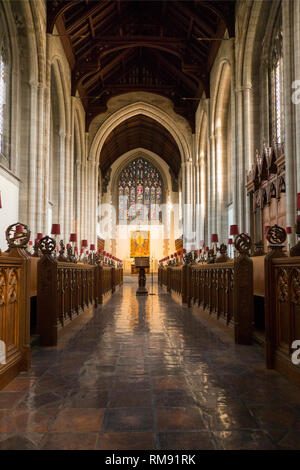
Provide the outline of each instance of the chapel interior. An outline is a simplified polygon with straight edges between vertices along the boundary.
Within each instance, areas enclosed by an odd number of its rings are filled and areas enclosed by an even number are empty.
[[[0,450],[300,450],[300,0],[0,0]]]

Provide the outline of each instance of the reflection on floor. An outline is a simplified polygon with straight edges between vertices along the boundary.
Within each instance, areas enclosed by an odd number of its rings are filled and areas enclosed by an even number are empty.
[[[0,449],[207,449],[300,449],[300,391],[276,373],[265,369],[263,351],[257,346],[235,346],[225,333],[217,328],[210,329],[189,310],[175,302],[166,292],[154,285],[156,295],[145,298],[135,298],[136,285],[130,280],[87,322],[82,321],[57,348],[36,349],[33,354],[32,367],[29,373],[23,373],[0,392]]]

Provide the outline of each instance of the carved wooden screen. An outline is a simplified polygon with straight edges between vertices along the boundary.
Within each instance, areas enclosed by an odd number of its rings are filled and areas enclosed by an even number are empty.
[[[160,205],[162,201],[162,181],[159,171],[149,162],[142,158],[138,158],[130,163],[122,172],[120,176],[118,185],[119,223],[126,224],[129,222],[143,222],[147,223],[151,221],[159,223],[160,219]]]
[[[265,252],[267,247],[265,227],[271,226],[276,224],[283,227],[286,226],[285,167],[285,162],[284,143],[277,144],[273,147],[268,147],[264,146],[262,152],[256,151],[255,164],[251,170],[247,175],[247,190],[250,198],[252,209],[250,216],[251,226],[251,234],[255,242],[263,241]]]

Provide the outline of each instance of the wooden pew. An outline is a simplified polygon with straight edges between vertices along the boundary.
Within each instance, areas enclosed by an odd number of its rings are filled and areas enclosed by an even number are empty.
[[[251,344],[253,336],[254,310],[253,303],[253,264],[252,260],[248,255],[251,244],[251,239],[244,235],[237,239],[237,247],[240,247],[239,254],[235,259],[211,264],[206,263],[202,264],[185,264],[182,266],[168,266],[166,269],[162,268],[160,274],[161,283],[166,275],[166,285],[168,292],[174,291],[181,294],[183,304],[187,303],[189,307],[194,305],[205,311],[228,326],[232,326],[234,330],[235,342],[238,344]]]
[[[102,304],[105,297],[115,292],[117,286],[121,285],[123,281],[123,271],[121,267],[107,266],[103,266],[99,263],[92,261],[93,264],[89,264],[60,261],[53,256],[53,252],[55,248],[54,240],[49,237],[45,237],[40,242],[40,248],[43,255],[39,260],[37,264],[37,321],[38,325],[37,329],[40,336],[40,344],[43,346],[52,346],[56,345],[59,337],[65,327],[72,322],[82,314],[90,311]]]
[[[37,302],[37,330],[40,337],[40,342],[41,346],[55,346],[63,329],[81,314],[90,311],[94,308],[94,281],[95,267],[91,265],[86,264],[63,262],[58,261],[48,254],[44,254],[38,263]]]
[[[18,234],[18,238],[14,238],[15,229],[18,224],[14,224],[7,229],[6,236],[9,247],[8,252],[4,253],[0,255],[0,334],[1,346],[5,345],[6,364],[0,364],[0,390],[6,385],[21,371],[29,370],[30,364],[30,266],[31,260],[26,248],[30,235],[28,228],[24,224],[22,235]]]
[[[268,368],[273,368],[295,383],[300,387],[300,365],[293,364],[292,359],[292,355],[295,350],[292,347],[292,343],[296,340],[300,340],[300,256],[290,257],[283,253],[282,248],[273,246],[265,258],[265,303],[266,325],[266,363]]]

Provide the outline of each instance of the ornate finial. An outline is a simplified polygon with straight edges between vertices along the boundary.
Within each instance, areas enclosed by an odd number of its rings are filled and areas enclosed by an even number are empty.
[[[33,248],[33,252],[32,257],[40,257],[40,254],[38,241],[35,241]]]
[[[245,233],[240,233],[242,234],[237,235],[235,239],[234,245],[236,249],[240,254],[249,255],[250,249],[251,249],[252,243],[251,239],[249,235]]]
[[[48,236],[46,236],[41,239],[40,239],[38,243],[38,247],[42,253],[43,255],[47,255],[52,256],[53,253],[56,248],[56,243],[54,239]]]
[[[222,243],[220,246],[219,251],[219,253],[216,260],[218,262],[225,262],[229,259],[227,255],[227,245],[226,245]]]
[[[71,246],[68,246],[67,249],[67,255],[66,260],[69,262],[76,263],[77,261],[76,255],[73,252],[73,250]]]
[[[276,224],[268,229],[266,237],[270,245],[281,246],[283,245],[287,237],[286,230]]]
[[[6,230],[6,238],[8,245],[9,249],[14,248],[26,248],[29,241],[31,232],[30,231],[27,225],[17,222],[17,223],[10,225]]]
[[[63,239],[62,241],[61,239],[59,243],[60,247],[58,260],[61,261],[67,261],[67,257],[65,255],[65,247]]]
[[[186,253],[183,257],[184,264],[192,264],[193,262],[193,257],[192,252],[188,252],[190,253]]]
[[[215,254],[214,249],[210,249],[208,252],[208,258],[207,263],[210,264],[214,264],[216,259],[216,255]]]

